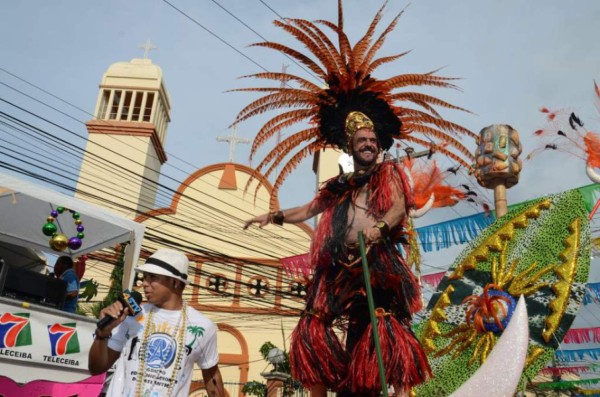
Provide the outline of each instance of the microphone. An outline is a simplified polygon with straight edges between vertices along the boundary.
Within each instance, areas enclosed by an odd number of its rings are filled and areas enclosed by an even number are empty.
[[[118,301],[122,303],[124,310],[130,309],[130,316],[134,316],[142,311],[140,304],[142,301],[142,297],[140,293],[136,291],[131,292],[128,290],[124,290],[122,294],[119,294]],[[116,319],[108,315],[103,318],[97,322],[97,328],[101,330],[111,323]]]

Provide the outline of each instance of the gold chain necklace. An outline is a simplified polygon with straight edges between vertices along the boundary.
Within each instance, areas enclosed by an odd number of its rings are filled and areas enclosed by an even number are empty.
[[[167,391],[166,396],[171,396],[178,370],[181,364],[185,348],[184,343],[187,325],[187,303],[183,302],[182,311],[173,335],[177,338],[176,343],[176,347],[177,355],[174,364]],[[153,306],[149,313],[146,321],[143,339],[140,346],[139,355],[138,376],[136,388],[136,394],[138,397],[142,397],[143,391],[143,378],[145,369],[146,355],[146,351],[149,337],[153,326],[152,321],[154,314],[154,308]]]

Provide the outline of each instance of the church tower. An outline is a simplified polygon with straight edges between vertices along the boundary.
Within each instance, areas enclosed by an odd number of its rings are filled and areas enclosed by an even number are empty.
[[[163,80],[162,70],[149,59],[145,58],[111,64],[102,78],[94,118],[86,123],[89,137],[80,172],[77,188],[79,197],[105,207],[110,207],[131,217],[154,208],[161,165],[167,161],[164,145],[170,116],[170,99]]]

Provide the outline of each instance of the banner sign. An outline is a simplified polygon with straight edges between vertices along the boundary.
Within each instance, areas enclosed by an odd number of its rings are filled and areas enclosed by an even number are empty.
[[[13,305],[2,299],[0,303],[0,366],[4,360],[20,361],[19,365],[24,366],[28,363],[34,363],[46,366],[64,367],[74,369],[88,371],[88,352],[93,340],[93,336],[96,326],[92,319],[75,319],[79,316],[61,315],[59,311],[52,309],[45,310],[41,307],[35,307],[20,303]]]

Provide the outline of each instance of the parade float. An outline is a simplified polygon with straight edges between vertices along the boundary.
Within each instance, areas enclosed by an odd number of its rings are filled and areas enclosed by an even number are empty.
[[[7,256],[0,260],[0,394],[7,396],[33,396],[50,395],[54,397],[78,395],[98,395],[105,376],[90,377],[88,370],[88,347],[92,344],[96,323],[94,319],[60,310],[65,287],[55,278],[20,267]],[[66,255],[75,258],[121,244],[127,244],[124,256],[124,286],[133,280],[133,266],[137,261],[144,232],[144,226],[108,211],[80,200],[5,174],[0,174],[0,242],[25,249],[40,251],[55,255]]]

